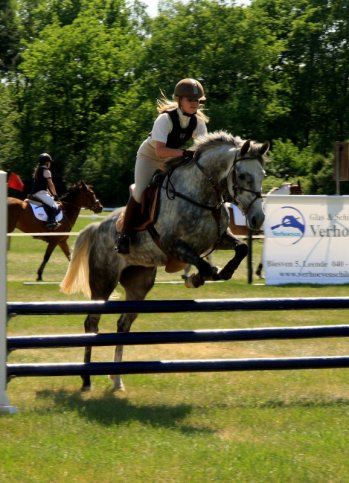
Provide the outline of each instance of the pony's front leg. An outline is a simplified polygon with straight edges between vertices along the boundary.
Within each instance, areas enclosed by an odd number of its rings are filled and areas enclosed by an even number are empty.
[[[117,374],[113,375],[109,375],[109,379],[112,381],[113,385],[113,390],[118,391],[125,391],[125,387],[123,383],[121,375]],[[123,354],[123,347],[121,344],[120,346],[116,346],[115,351],[114,362],[122,362]]]
[[[196,288],[203,285],[206,280],[212,280],[216,272],[215,267],[213,267],[205,260],[198,255],[187,243],[182,240],[177,239],[170,247],[167,251],[173,256],[179,260],[195,266],[198,269],[199,273],[191,275],[185,279],[185,285],[190,288]]]
[[[219,249],[229,249],[233,248],[235,250],[235,254],[233,258],[219,271],[214,276],[214,280],[230,280],[242,261],[248,254],[248,247],[246,243],[242,242],[237,238],[233,236],[233,235],[228,228],[221,238],[220,242],[217,247]]]
[[[118,320],[117,325],[118,329],[117,330],[118,333],[122,333],[129,332],[131,328],[132,323],[136,318],[138,314],[122,314]],[[123,383],[122,378],[120,374],[115,374],[113,375],[109,375],[110,380],[113,382],[113,390],[125,391],[125,387]],[[122,362],[123,354],[123,347],[124,346],[120,345],[115,348],[114,362]]]

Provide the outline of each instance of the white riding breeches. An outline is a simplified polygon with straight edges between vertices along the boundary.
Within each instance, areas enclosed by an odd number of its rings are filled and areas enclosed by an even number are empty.
[[[160,169],[163,170],[164,168],[164,160],[157,157],[155,153],[155,149],[148,138],[140,147],[138,151],[135,166],[135,185],[133,191],[133,197],[139,204],[141,201],[142,195],[145,189],[148,185],[152,178],[155,172]]]
[[[58,204],[55,201],[49,194],[47,191],[43,190],[36,192],[33,196],[44,203],[45,204],[52,208],[54,208],[58,210],[59,208]]]

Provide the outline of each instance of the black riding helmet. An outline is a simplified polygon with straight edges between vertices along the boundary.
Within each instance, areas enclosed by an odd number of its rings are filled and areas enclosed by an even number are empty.
[[[43,153],[38,156],[38,161],[39,165],[43,165],[48,161],[50,161],[52,164],[52,159],[50,155],[47,153]]]

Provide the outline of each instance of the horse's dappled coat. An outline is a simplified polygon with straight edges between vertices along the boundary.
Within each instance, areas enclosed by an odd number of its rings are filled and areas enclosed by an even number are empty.
[[[263,161],[269,145],[240,140],[223,131],[207,135],[196,142],[194,159],[185,165],[176,160],[168,162],[168,171],[161,188],[159,216],[154,226],[160,238],[160,247],[156,244],[148,231],[137,232],[133,238],[129,255],[121,255],[114,250],[116,235],[116,224],[120,211],[114,213],[99,224],[88,225],[78,236],[67,272],[61,286],[65,293],[83,292],[95,300],[107,300],[118,283],[124,287],[127,300],[143,300],[154,284],[157,267],[166,265],[169,257],[197,266],[198,272],[185,281],[188,286],[197,287],[209,280],[229,280],[247,253],[247,246],[235,237],[228,229],[229,215],[224,201],[234,201],[244,212],[251,228],[259,229],[264,220],[261,195],[261,187],[264,176]],[[203,259],[203,254],[214,249],[235,250],[235,256],[219,271]],[[122,314],[117,323],[119,332],[129,331],[138,314]],[[88,315],[85,321],[85,332],[98,332],[99,315]],[[113,376],[115,388],[123,388],[121,376]],[[83,376],[83,389],[90,389],[90,376]],[[114,360],[121,361],[123,348],[117,347]],[[85,349],[85,363],[91,360],[91,347]]]

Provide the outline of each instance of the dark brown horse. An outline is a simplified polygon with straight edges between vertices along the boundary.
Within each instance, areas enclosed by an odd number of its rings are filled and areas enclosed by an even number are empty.
[[[90,209],[95,213],[101,212],[103,208],[91,187],[82,181],[69,189],[60,199],[63,215],[60,227],[53,232],[51,236],[33,236],[48,243],[48,245],[43,260],[37,272],[37,281],[42,281],[42,277],[44,269],[52,253],[58,244],[61,249],[69,261],[70,259],[70,249],[67,243],[69,236],[65,234],[59,235],[60,232],[70,232],[74,225],[82,208]],[[12,233],[16,227],[24,233],[43,233],[48,232],[45,222],[38,219],[34,216],[33,211],[28,202],[16,198],[8,197],[8,233]],[[57,233],[57,237],[52,235]]]

